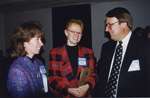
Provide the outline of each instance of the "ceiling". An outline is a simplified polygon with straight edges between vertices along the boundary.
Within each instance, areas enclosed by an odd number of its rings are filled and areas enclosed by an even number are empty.
[[[26,8],[26,10],[31,9],[44,8],[49,7],[53,7],[62,6],[74,4],[82,4],[98,2],[106,2],[110,1],[108,2],[117,1],[122,1],[120,0],[0,0],[0,11],[2,12],[17,11],[25,10]]]

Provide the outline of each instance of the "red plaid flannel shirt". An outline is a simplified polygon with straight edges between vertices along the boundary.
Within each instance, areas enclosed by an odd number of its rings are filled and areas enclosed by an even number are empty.
[[[92,50],[88,48],[83,47],[79,47],[78,53],[78,57],[82,58],[86,58],[86,62],[87,66],[79,66],[78,64],[77,74],[74,78],[70,77],[72,76],[72,71],[73,71],[70,60],[69,59],[66,48],[65,49],[65,45],[64,47],[54,48],[50,50],[50,57],[48,71],[49,69],[49,78],[48,76],[49,89],[54,95],[62,97],[69,98],[72,96],[68,94],[67,89],[67,88],[74,87],[79,87],[77,86],[81,85],[88,83],[90,86],[90,88],[87,94],[87,96],[89,95],[90,91],[93,87],[94,89],[96,77],[95,72],[95,68],[96,64],[94,54]],[[89,71],[88,75],[85,77],[81,79],[80,76],[81,71],[85,70],[83,69],[88,69]],[[81,83],[82,81],[82,84]]]

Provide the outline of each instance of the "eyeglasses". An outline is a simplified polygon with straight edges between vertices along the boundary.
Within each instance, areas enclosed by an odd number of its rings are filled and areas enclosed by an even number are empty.
[[[119,21],[117,21],[113,23],[109,23],[105,24],[105,27],[107,27],[111,28],[114,24],[119,23]]]
[[[82,35],[82,32],[73,31],[68,29],[66,30],[74,34],[77,34]]]

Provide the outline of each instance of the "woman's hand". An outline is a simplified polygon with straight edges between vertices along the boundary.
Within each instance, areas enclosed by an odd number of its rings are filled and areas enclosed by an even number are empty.
[[[80,86],[77,88],[68,88],[68,92],[76,97],[81,97],[85,96],[85,95],[87,92],[89,88],[89,84],[85,84],[85,85]]]

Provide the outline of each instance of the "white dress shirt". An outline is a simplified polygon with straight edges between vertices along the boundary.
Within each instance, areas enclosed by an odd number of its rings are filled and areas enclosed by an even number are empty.
[[[126,52],[126,49],[127,49],[128,43],[129,41],[132,33],[131,31],[125,36],[125,38],[123,38],[123,40],[122,40],[122,46],[123,46],[123,54],[122,54],[122,60],[121,60],[121,64],[120,67],[122,67],[122,63]],[[108,78],[107,81],[109,80],[110,77],[111,71],[112,70],[113,62],[114,62],[114,55],[115,55],[115,52],[114,51],[113,58],[112,57],[111,66],[110,67]],[[117,41],[116,47],[119,45],[119,41]],[[118,81],[117,81],[117,89],[116,90],[118,89]],[[116,48],[115,48],[116,51]],[[120,69],[121,70],[121,69]],[[120,75],[120,74],[119,74]],[[119,79],[118,79],[119,80]]]

